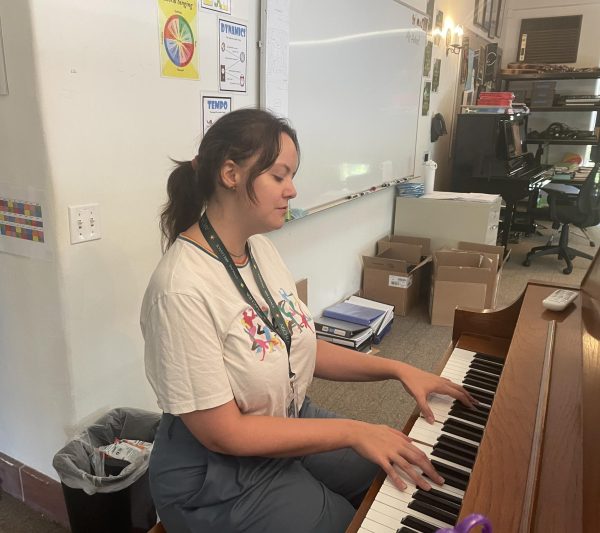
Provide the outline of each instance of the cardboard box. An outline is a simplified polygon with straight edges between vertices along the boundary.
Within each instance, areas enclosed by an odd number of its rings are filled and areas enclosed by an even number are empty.
[[[423,267],[431,261],[429,253],[429,239],[397,236],[390,236],[377,242],[377,256],[363,256],[363,282],[362,295],[367,298],[394,306],[395,315],[406,316],[419,299],[420,289]]]
[[[502,271],[505,263],[510,258],[510,250],[505,250],[504,246],[497,246],[466,242],[459,242],[458,247],[459,250],[473,251],[481,253],[485,256],[490,258],[494,261],[492,268],[495,272],[492,286],[486,295],[486,308],[494,309],[496,306],[498,290]]]
[[[504,257],[504,247],[461,242],[458,249],[446,250],[440,250],[434,254],[433,290],[430,300],[430,306],[431,324],[453,326],[455,307],[467,307],[481,310],[495,307],[498,287],[503,265],[508,256]]]

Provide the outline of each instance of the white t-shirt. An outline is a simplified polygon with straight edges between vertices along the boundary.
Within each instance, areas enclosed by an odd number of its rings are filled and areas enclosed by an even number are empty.
[[[175,415],[219,406],[234,398],[242,414],[286,416],[290,393],[287,350],[282,339],[268,328],[254,310],[243,298],[219,259],[189,239],[179,237],[161,259],[151,279],[143,300],[141,315],[141,327],[145,342],[145,358],[146,374],[157,396],[158,406],[164,411]],[[272,296],[292,332],[291,367],[296,376],[294,384],[300,409],[314,372],[316,349],[314,323],[308,310],[298,297],[293,279],[274,246],[265,236],[257,235],[249,238],[252,254]],[[261,295],[251,271],[250,263],[237,267],[252,295],[271,320],[267,303]]]

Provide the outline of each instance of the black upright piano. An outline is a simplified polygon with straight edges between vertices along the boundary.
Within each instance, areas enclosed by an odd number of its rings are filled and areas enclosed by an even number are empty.
[[[507,205],[503,217],[502,245],[507,245],[511,225],[517,202],[549,183],[551,178],[550,166],[539,164],[534,155],[527,151],[526,137],[527,117],[525,113],[516,111],[512,113],[466,113],[458,115],[454,146],[452,185],[453,190],[461,192],[477,192],[501,195]]]

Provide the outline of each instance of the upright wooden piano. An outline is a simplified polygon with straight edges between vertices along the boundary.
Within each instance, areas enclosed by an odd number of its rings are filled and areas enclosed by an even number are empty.
[[[478,426],[481,434],[471,467],[466,469],[466,490],[453,493],[459,500],[454,516],[458,521],[475,512],[490,518],[494,533],[596,533],[600,530],[600,254],[596,254],[585,276],[575,302],[561,312],[547,311],[541,301],[559,287],[543,282],[530,281],[520,298],[510,306],[497,311],[476,312],[456,309],[452,342],[440,364],[442,374],[453,366],[453,354],[478,353],[498,358],[503,365],[486,421]],[[347,531],[373,533],[429,531],[409,525],[420,523],[402,518],[412,514],[438,527],[440,522],[412,509],[410,485],[397,509],[388,511],[397,495],[382,472],[374,482]],[[418,443],[426,443],[417,429],[424,424],[415,411],[404,429]],[[430,450],[436,450],[436,444],[429,442]],[[432,454],[431,460],[444,461]],[[487,369],[484,359],[481,368]]]

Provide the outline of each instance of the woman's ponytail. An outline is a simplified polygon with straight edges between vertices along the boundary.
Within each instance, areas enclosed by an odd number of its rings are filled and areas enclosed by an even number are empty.
[[[169,248],[174,242],[179,234],[199,220],[206,200],[198,184],[198,173],[191,160],[186,162],[178,162],[176,167],[169,176],[167,186],[168,200],[164,206],[160,218],[160,227],[162,234],[163,251]]]

